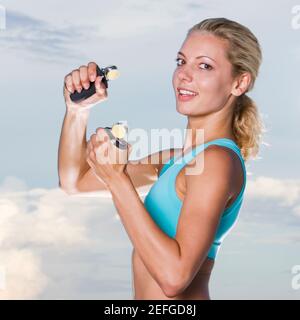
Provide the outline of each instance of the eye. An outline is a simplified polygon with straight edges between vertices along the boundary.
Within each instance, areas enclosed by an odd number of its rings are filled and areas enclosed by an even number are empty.
[[[199,63],[200,69],[207,70],[211,70],[212,68],[213,67],[206,63],[201,63],[200,65]],[[181,62],[184,61],[183,59],[179,58],[178,57],[175,61],[177,62],[177,66],[181,66]]]
[[[177,66],[181,66],[180,65],[179,63],[178,65],[179,61],[183,61],[183,59],[179,58],[178,57],[175,61],[177,62]]]
[[[211,70],[212,68],[209,64],[203,63],[201,63],[200,66],[205,66],[200,68],[206,70]]]

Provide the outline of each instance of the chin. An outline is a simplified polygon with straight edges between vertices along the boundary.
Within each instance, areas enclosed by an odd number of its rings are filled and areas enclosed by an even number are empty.
[[[189,104],[183,103],[184,104],[178,103],[177,102],[176,107],[177,112],[183,115],[189,116],[190,115],[195,115],[197,113],[195,109],[190,106],[187,105]]]

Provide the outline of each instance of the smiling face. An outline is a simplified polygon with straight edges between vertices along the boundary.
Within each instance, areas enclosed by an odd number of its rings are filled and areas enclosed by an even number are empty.
[[[215,112],[221,109],[226,103],[230,95],[233,85],[232,68],[231,64],[226,57],[227,42],[213,35],[202,33],[195,31],[190,34],[185,40],[180,49],[181,54],[177,54],[177,66],[174,72],[172,82],[176,97],[176,110],[182,114],[194,116],[207,114]],[[196,93],[196,96],[189,98],[179,97],[178,88],[190,90]]]

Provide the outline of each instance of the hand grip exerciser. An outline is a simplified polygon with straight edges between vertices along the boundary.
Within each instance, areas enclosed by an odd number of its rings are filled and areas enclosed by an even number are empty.
[[[123,123],[121,122],[117,122],[111,127],[106,127],[104,128],[110,139],[115,146],[122,150],[127,149],[127,146],[128,144],[124,138],[125,138],[128,131],[128,127]]]
[[[102,80],[106,87],[107,89],[108,87],[108,81],[116,79],[119,75],[119,72],[116,66],[112,65],[105,68],[100,68],[97,64],[96,72],[97,76],[103,76]],[[82,100],[84,100],[96,93],[95,83],[94,82],[90,82],[90,86],[88,89],[84,89],[79,93],[76,91],[70,95],[71,100],[74,102],[78,102]]]

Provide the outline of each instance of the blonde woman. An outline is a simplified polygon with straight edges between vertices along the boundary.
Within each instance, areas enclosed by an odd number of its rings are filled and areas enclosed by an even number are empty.
[[[85,136],[90,107],[107,98],[106,88],[96,74],[96,63],[90,63],[77,69],[65,77],[66,112],[59,147],[59,169],[60,187],[70,194],[101,190],[106,190],[110,193],[117,211],[133,245],[132,261],[134,299],[209,299],[209,280],[222,241],[236,222],[242,204],[246,181],[245,161],[257,155],[263,126],[256,106],[246,93],[253,88],[261,61],[261,50],[257,39],[248,28],[236,22],[223,18],[211,18],[194,25],[188,32],[176,58],[177,64],[172,80],[176,101],[176,111],[187,117],[187,130],[191,133],[185,140],[183,148],[160,151],[138,161],[126,161],[122,163],[104,163],[103,159],[116,151],[102,128],[98,128],[87,143]],[[70,100],[70,93],[87,88],[95,80],[96,94],[83,102],[76,104]],[[143,203],[137,189],[143,186],[150,186],[150,190]],[[197,143],[197,130],[203,130],[205,140]],[[188,169],[198,169],[199,174],[187,174]]]

